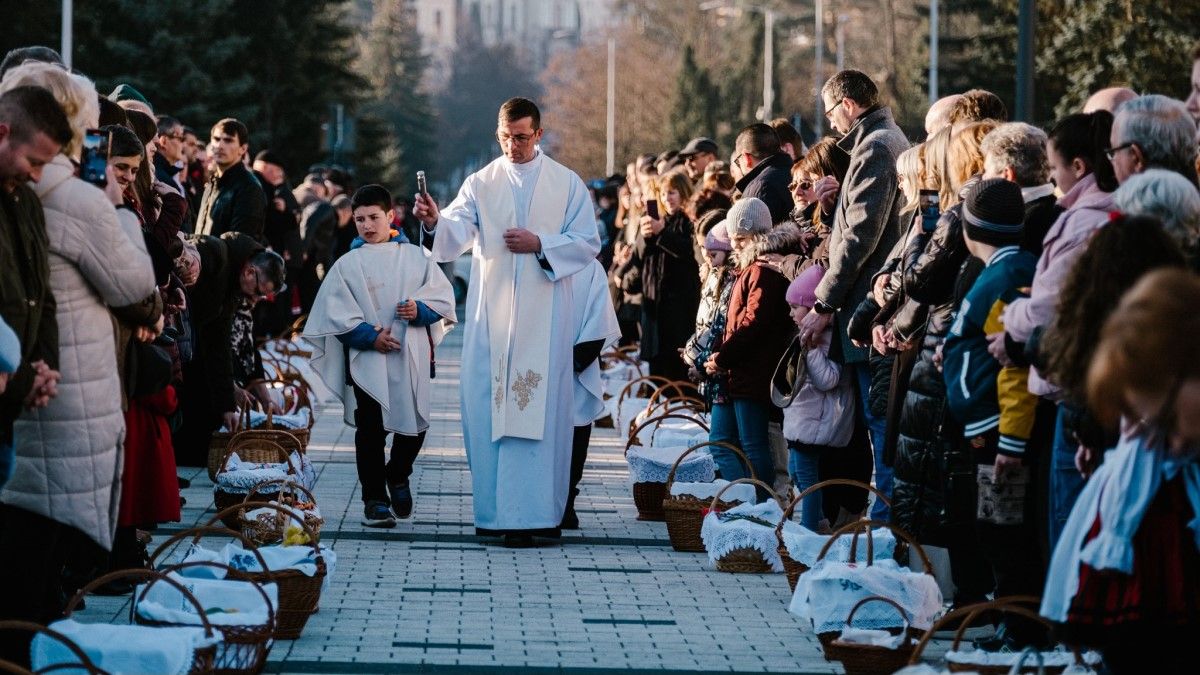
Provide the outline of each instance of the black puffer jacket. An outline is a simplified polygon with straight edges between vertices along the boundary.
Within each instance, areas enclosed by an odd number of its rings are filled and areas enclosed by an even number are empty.
[[[947,507],[947,487],[958,493],[950,483],[959,480],[956,451],[961,445],[961,433],[946,409],[944,380],[933,360],[934,354],[948,332],[958,303],[978,273],[979,265],[971,263],[962,235],[961,206],[956,206],[945,213],[916,259],[904,267],[904,290],[909,302],[929,306],[924,337],[902,401],[893,401],[892,405],[901,405],[894,469],[892,521],[924,543],[944,544],[945,525],[951,525],[959,509]]]

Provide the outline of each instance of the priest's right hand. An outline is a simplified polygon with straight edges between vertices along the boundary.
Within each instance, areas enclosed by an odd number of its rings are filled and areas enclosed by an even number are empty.
[[[399,350],[403,347],[400,342],[392,336],[390,328],[383,328],[374,341],[374,347],[376,351],[386,354],[390,352]]]
[[[413,214],[419,220],[428,228],[432,228],[436,226],[440,213],[437,205],[433,198],[425,194],[417,193],[414,200]]]
[[[235,432],[239,430],[240,422],[240,416],[238,412],[229,411],[224,413],[222,417],[224,423],[224,427],[231,432]]]

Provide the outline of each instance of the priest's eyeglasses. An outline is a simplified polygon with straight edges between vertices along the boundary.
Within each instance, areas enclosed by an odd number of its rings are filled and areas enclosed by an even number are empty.
[[[496,136],[499,143],[504,144],[511,141],[519,145],[524,145],[530,142],[534,138],[536,134],[524,134],[510,135],[504,132],[498,132]]]

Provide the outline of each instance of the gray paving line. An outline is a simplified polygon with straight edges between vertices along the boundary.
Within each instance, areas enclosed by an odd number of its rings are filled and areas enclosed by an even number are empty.
[[[556,667],[516,665],[475,665],[409,664],[389,662],[353,661],[309,661],[289,659],[285,662],[268,661],[263,672],[275,675],[293,674],[364,675],[411,674],[462,675],[483,674],[494,675],[699,675],[719,672],[725,675],[762,675],[765,671],[727,671],[705,670],[609,668],[593,667]],[[822,671],[806,671],[786,670],[791,675],[822,675]]]
[[[325,528],[321,533],[322,541],[367,541],[430,543],[476,544],[500,546],[499,538],[467,534],[412,532],[337,530]],[[556,543],[566,546],[648,547],[659,548],[670,548],[670,542],[665,539],[622,537],[565,536],[552,543],[547,543],[544,548],[553,548]],[[158,527],[154,534],[172,535],[190,528],[182,526]]]

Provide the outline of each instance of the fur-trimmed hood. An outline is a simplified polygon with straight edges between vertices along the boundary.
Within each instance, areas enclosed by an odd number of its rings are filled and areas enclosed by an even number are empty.
[[[799,253],[803,252],[803,231],[798,223],[791,221],[785,221],[766,232],[754,235],[751,244],[739,252],[733,252],[732,257],[738,270],[747,268],[759,256],[772,253],[786,255]]]

